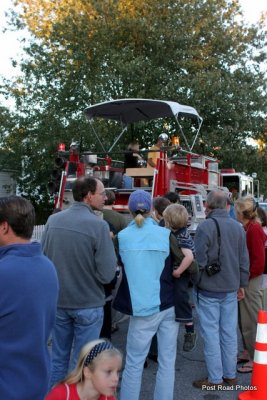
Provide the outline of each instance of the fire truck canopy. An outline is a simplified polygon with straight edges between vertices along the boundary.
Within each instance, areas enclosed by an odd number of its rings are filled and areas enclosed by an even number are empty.
[[[126,125],[129,124],[141,121],[147,121],[159,118],[170,117],[176,116],[176,118],[185,116],[190,118],[197,119],[200,124],[202,119],[194,108],[190,106],[182,105],[176,102],[159,100],[143,99],[120,99],[100,103],[89,107],[85,109],[85,115],[90,120],[97,117],[107,119],[118,121]]]

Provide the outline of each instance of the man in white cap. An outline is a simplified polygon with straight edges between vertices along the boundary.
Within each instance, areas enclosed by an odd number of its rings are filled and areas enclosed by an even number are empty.
[[[158,138],[157,143],[150,148],[150,152],[148,152],[147,163],[147,167],[151,169],[151,168],[155,168],[157,164],[157,160],[160,156],[160,149],[168,140],[168,135],[165,133],[161,133]]]

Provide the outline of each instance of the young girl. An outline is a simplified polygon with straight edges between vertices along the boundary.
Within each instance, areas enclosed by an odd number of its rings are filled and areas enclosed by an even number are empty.
[[[193,261],[195,254],[194,242],[187,229],[188,217],[188,213],[184,206],[176,203],[168,205],[163,212],[163,215],[166,227],[171,229],[172,232],[176,238],[184,256],[183,260],[178,267],[173,270],[173,277],[176,278],[174,284],[174,296],[176,321],[184,323],[186,331],[184,338],[183,351],[193,351],[196,345],[197,335],[194,330],[194,326],[192,312],[192,308],[189,299],[189,290],[190,274],[186,271]]]
[[[45,400],[115,400],[114,396],[119,380],[119,374],[122,363],[122,354],[109,342],[101,339],[90,342],[82,348],[76,368],[60,383],[51,390],[46,397]]]

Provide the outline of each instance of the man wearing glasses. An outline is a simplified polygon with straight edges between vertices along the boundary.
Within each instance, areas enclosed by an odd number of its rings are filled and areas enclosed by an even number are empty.
[[[116,257],[113,244],[110,235],[108,224],[102,219],[95,215],[94,211],[103,209],[106,198],[105,190],[102,182],[92,177],[82,177],[75,181],[72,189],[74,201],[70,208],[50,216],[47,222],[41,241],[44,253],[54,262],[58,274],[60,289],[57,310],[56,322],[52,336],[52,371],[50,387],[64,378],[70,370],[74,368],[77,362],[79,352],[84,344],[99,337],[103,321],[103,307],[105,300],[103,285],[109,283],[115,277],[116,263]]]

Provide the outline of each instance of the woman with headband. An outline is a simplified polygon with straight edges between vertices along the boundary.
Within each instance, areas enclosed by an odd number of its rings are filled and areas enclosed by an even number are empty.
[[[61,382],[54,387],[45,398],[45,400],[115,400],[115,394],[119,380],[119,376],[122,364],[122,355],[110,342],[100,339],[88,343],[82,348],[76,368]]]

